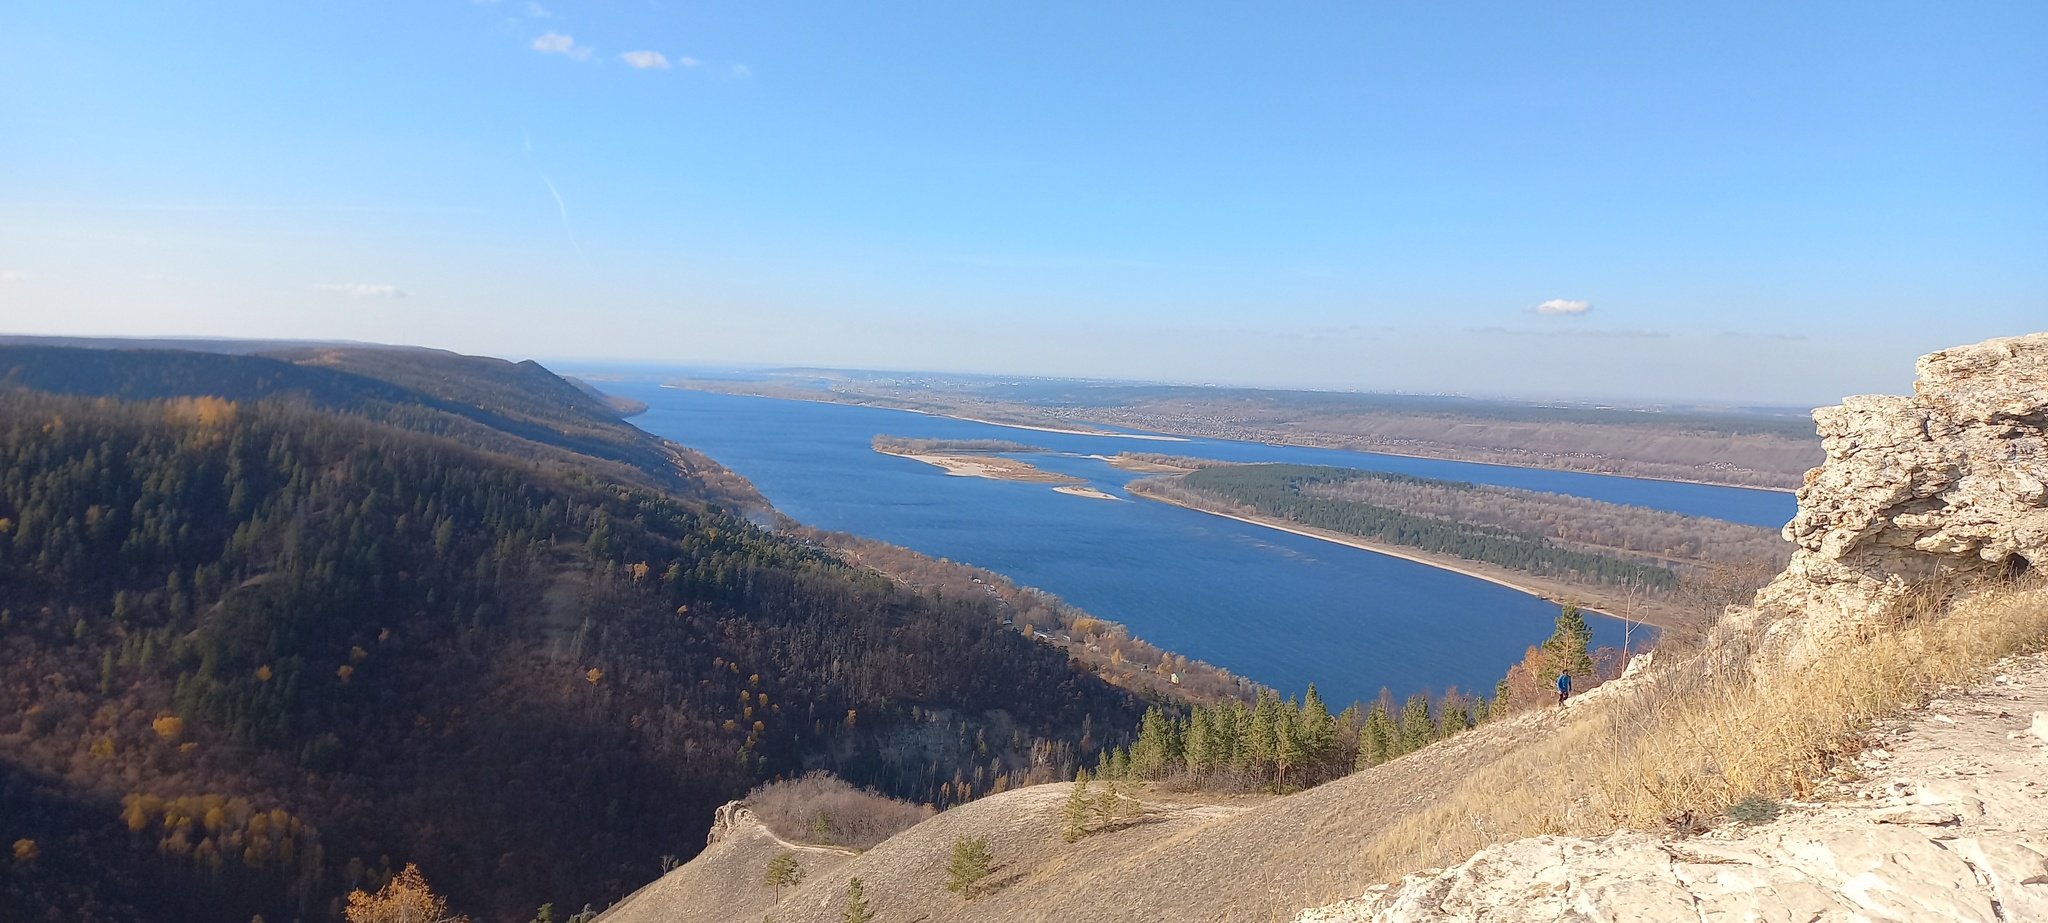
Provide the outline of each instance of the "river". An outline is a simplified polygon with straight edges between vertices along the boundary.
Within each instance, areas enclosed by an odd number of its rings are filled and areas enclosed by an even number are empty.
[[[630,422],[658,435],[698,449],[752,481],[781,512],[813,526],[864,535],[996,571],[1022,584],[1040,587],[1163,648],[1210,662],[1292,694],[1312,682],[1333,704],[1373,698],[1383,686],[1400,696],[1419,689],[1489,690],[1507,668],[1552,631],[1556,605],[1514,590],[1421,564],[1156,502],[1132,499],[1121,487],[1138,476],[1087,456],[1139,450],[1231,460],[1341,465],[1558,492],[1757,524],[1782,525],[1795,509],[1786,493],[1334,450],[1205,439],[1165,442],[1134,437],[1045,432],[880,408],[664,388],[650,381],[604,381],[602,389],[646,402],[650,409]],[[915,438],[1006,439],[1069,453],[1028,455],[1040,467],[1085,478],[1090,486],[1125,499],[1112,501],[1055,493],[1048,485],[950,476],[920,461],[872,452],[869,440],[882,433]],[[1596,644],[1621,646],[1629,633],[1620,621],[1594,618]]]

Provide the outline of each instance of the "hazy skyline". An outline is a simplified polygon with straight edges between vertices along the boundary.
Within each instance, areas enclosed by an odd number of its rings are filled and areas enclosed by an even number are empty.
[[[0,19],[0,333],[348,338],[506,356],[835,366],[1523,396],[1800,404],[1909,385],[1911,358],[1937,347],[2048,328],[2048,6],[2028,3],[1729,5],[1693,10],[1606,4],[1434,7],[1037,4],[1025,7],[623,4],[441,1],[419,4],[11,5]]]

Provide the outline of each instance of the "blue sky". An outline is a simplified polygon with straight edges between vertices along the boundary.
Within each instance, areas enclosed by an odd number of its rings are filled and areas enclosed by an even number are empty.
[[[413,0],[407,3],[0,4],[0,332],[325,337],[432,345],[491,355],[851,366],[1503,395],[1810,403],[1908,386],[1912,357],[1938,347],[2048,327],[2048,4],[834,4]]]

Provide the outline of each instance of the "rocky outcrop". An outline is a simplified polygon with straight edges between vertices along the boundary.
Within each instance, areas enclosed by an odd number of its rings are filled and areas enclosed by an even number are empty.
[[[755,814],[742,801],[730,801],[718,808],[715,812],[713,821],[707,836],[707,846],[714,845],[732,836],[735,832],[759,826],[760,822]]]
[[[1456,868],[1419,873],[1354,900],[1303,912],[1296,923],[1541,923],[1549,921],[1853,920],[2000,923],[2048,919],[2048,794],[2039,780],[2048,764],[2048,657],[2036,655],[2000,665],[2008,672],[1979,689],[1936,701],[1861,757],[1860,772],[1869,778],[1830,802],[1785,805],[1783,817],[1754,827],[1728,826],[1702,837],[1671,839],[1641,832],[1622,832],[1596,839],[1544,836],[1487,847]]]
[[[1784,815],[1754,827],[1726,824],[1701,837],[1678,838],[1627,830],[1596,839],[1546,836],[1493,845],[1455,868],[1430,870],[1342,903],[1302,912],[1297,923],[1445,923],[1670,920],[2048,921],[2048,656],[2034,655],[2004,665],[2009,671],[1977,691],[1930,703],[1927,711],[1867,752],[1826,802],[1786,805]],[[1827,460],[1806,475],[1797,515],[1783,533],[1796,546],[1791,562],[1746,608],[1731,610],[1696,663],[1748,673],[1758,664],[1822,657],[1845,642],[1914,615],[1917,606],[1977,578],[2014,575],[2048,562],[2048,332],[1944,350],[1920,359],[1913,396],[1858,396],[1814,412]],[[1613,696],[1633,694],[1657,673],[1611,683]],[[2048,605],[2048,595],[2035,590],[2028,605]]]
[[[2014,573],[2048,561],[2048,332],[1942,350],[1919,359],[1913,396],[1863,395],[1814,412],[1827,460],[1808,474],[1799,494],[1799,511],[1783,533],[1796,547],[1789,567],[1756,597],[1756,616],[1792,654],[1824,647],[1833,639],[1897,617],[1901,606],[1923,587],[1946,578]]]

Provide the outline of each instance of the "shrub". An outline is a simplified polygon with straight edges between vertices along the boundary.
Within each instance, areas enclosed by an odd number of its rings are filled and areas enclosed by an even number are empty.
[[[777,781],[756,788],[745,797],[746,804],[769,829],[784,839],[796,842],[818,842],[867,849],[922,820],[927,815],[922,806],[884,796],[870,789],[860,789],[821,769],[794,780]]]

